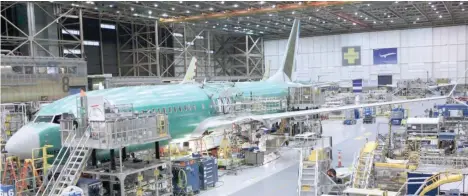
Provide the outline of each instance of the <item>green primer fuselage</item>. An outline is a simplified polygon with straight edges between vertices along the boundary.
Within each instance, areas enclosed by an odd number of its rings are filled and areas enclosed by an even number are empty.
[[[199,123],[208,118],[219,114],[212,107],[213,101],[227,90],[231,92],[241,93],[245,97],[253,96],[258,97],[285,97],[287,94],[287,84],[261,81],[259,82],[250,82],[207,84],[202,87],[198,84],[144,86],[124,87],[100,90],[87,92],[87,96],[103,96],[106,101],[111,105],[132,104],[134,111],[163,111],[165,108],[169,121],[169,130],[170,134],[173,139],[181,138],[185,137],[193,131]],[[26,125],[27,126],[37,127],[33,130],[39,131],[40,147],[48,144],[55,146],[48,151],[51,153],[57,153],[61,147],[59,125],[51,123],[33,123]],[[45,106],[38,112],[38,116],[43,116],[60,115],[63,113],[72,113],[77,116],[76,111],[79,95],[71,95]],[[127,147],[127,152],[133,152],[150,148],[154,148],[154,143],[140,144]],[[106,159],[108,156],[108,151],[98,151],[98,159]],[[196,109],[185,110],[189,106]],[[167,144],[165,141],[162,145]]]

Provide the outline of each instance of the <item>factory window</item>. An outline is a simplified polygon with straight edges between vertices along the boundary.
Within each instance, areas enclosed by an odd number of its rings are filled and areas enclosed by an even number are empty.
[[[171,113],[172,111],[172,107],[169,107],[168,109],[168,113]]]
[[[163,108],[163,113],[166,114],[166,108]]]
[[[182,108],[183,107],[179,106],[179,112],[182,112]]]
[[[99,46],[100,45],[98,41],[92,41],[86,40],[82,43],[85,45],[92,46]]]
[[[187,105],[185,105],[184,108],[185,111],[189,110],[187,109]]]
[[[69,49],[65,48],[64,50],[63,48],[63,53],[66,54],[81,54],[81,50],[79,49]]]
[[[100,25],[101,28],[106,29],[115,29],[115,25],[111,24],[107,24],[103,23]]]
[[[175,112],[177,112],[177,107],[175,105],[173,108],[174,113]]]
[[[76,35],[80,35],[80,31],[79,30],[67,29],[63,29],[61,30],[62,34]]]
[[[202,110],[206,109],[205,108],[205,105],[203,103],[202,105]]]
[[[161,113],[161,111],[159,107],[157,111],[159,113]]]
[[[191,112],[192,107],[191,109],[191,105],[188,105],[187,107],[189,112],[190,110]]]

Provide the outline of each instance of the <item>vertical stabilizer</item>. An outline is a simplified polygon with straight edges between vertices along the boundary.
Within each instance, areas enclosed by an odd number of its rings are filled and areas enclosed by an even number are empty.
[[[189,83],[194,82],[194,78],[196,74],[195,69],[196,71],[196,64],[197,60],[196,57],[192,57],[188,68],[184,78],[182,82],[179,84]]]
[[[292,28],[287,44],[285,54],[284,52],[284,57],[283,62],[280,66],[276,73],[271,77],[267,80],[269,81],[282,82],[290,82],[292,78],[292,73],[294,69],[295,56],[296,54],[298,45],[300,29],[300,21],[296,19],[295,18]]]
[[[264,76],[263,75],[262,81],[266,81],[268,79],[270,75],[270,62],[271,64],[270,60],[268,63],[265,63],[265,67]]]

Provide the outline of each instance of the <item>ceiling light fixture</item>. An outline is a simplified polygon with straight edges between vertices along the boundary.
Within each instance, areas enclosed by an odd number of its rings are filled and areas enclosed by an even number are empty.
[[[367,16],[365,19],[366,20],[368,20]]]
[[[293,11],[292,14],[295,14],[295,11]]]
[[[463,2],[460,2],[460,5],[463,5]]]
[[[212,11],[215,9],[212,7],[210,7],[209,10]]]
[[[269,14],[270,17],[274,15],[270,14]]]
[[[132,7],[129,9],[132,11],[134,11],[134,8]]]
[[[237,8],[238,6],[238,4],[234,4],[233,6]]]
[[[439,15],[439,18],[442,18],[442,15]]]
[[[167,17],[168,16],[167,13],[163,13],[162,15],[163,17]]]
[[[276,5],[272,5],[272,8],[276,8]]]
[[[370,5],[371,4],[367,4],[368,8]]]
[[[182,4],[183,2],[184,1],[180,1],[178,2]]]
[[[267,21],[267,23],[270,23],[272,21]]]
[[[356,15],[359,13],[355,12],[355,16]]]
[[[154,4],[154,7],[158,7],[158,4]]]
[[[392,20],[389,22],[393,23],[395,21]]]
[[[186,10],[186,13],[190,13],[190,10]]]
[[[173,7],[170,9],[174,11],[176,9]]]
[[[222,1],[219,3],[223,4],[226,2]]]
[[[120,11],[116,11],[117,14],[121,12]]]
[[[111,7],[111,8],[115,6],[112,4],[110,4],[109,7]]]
[[[436,6],[432,5],[430,6],[433,8]]]
[[[465,11],[465,8],[463,8],[462,11]]]
[[[376,24],[376,21],[373,21],[374,24]]]
[[[354,25],[356,25],[356,23],[351,23]]]
[[[418,21],[421,19],[419,18],[415,19]]]
[[[265,26],[265,30],[266,29],[269,27]]]
[[[264,1],[260,1],[260,4],[264,4],[265,2]]]
[[[152,13],[151,9],[150,11],[149,9],[148,14],[150,14],[151,16]]]
[[[194,6],[198,8],[199,6],[199,4],[197,4]]]

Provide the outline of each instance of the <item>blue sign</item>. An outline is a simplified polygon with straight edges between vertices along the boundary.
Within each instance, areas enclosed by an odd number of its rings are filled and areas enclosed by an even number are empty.
[[[398,63],[397,52],[397,48],[385,48],[381,49],[374,49],[373,52],[373,63],[374,65],[387,64],[396,64]]]
[[[13,196],[17,195],[15,193],[15,187],[12,185],[4,185],[0,184],[0,196]]]
[[[353,85],[353,91],[354,93],[358,93],[362,92],[362,79],[357,79],[352,81]]]

